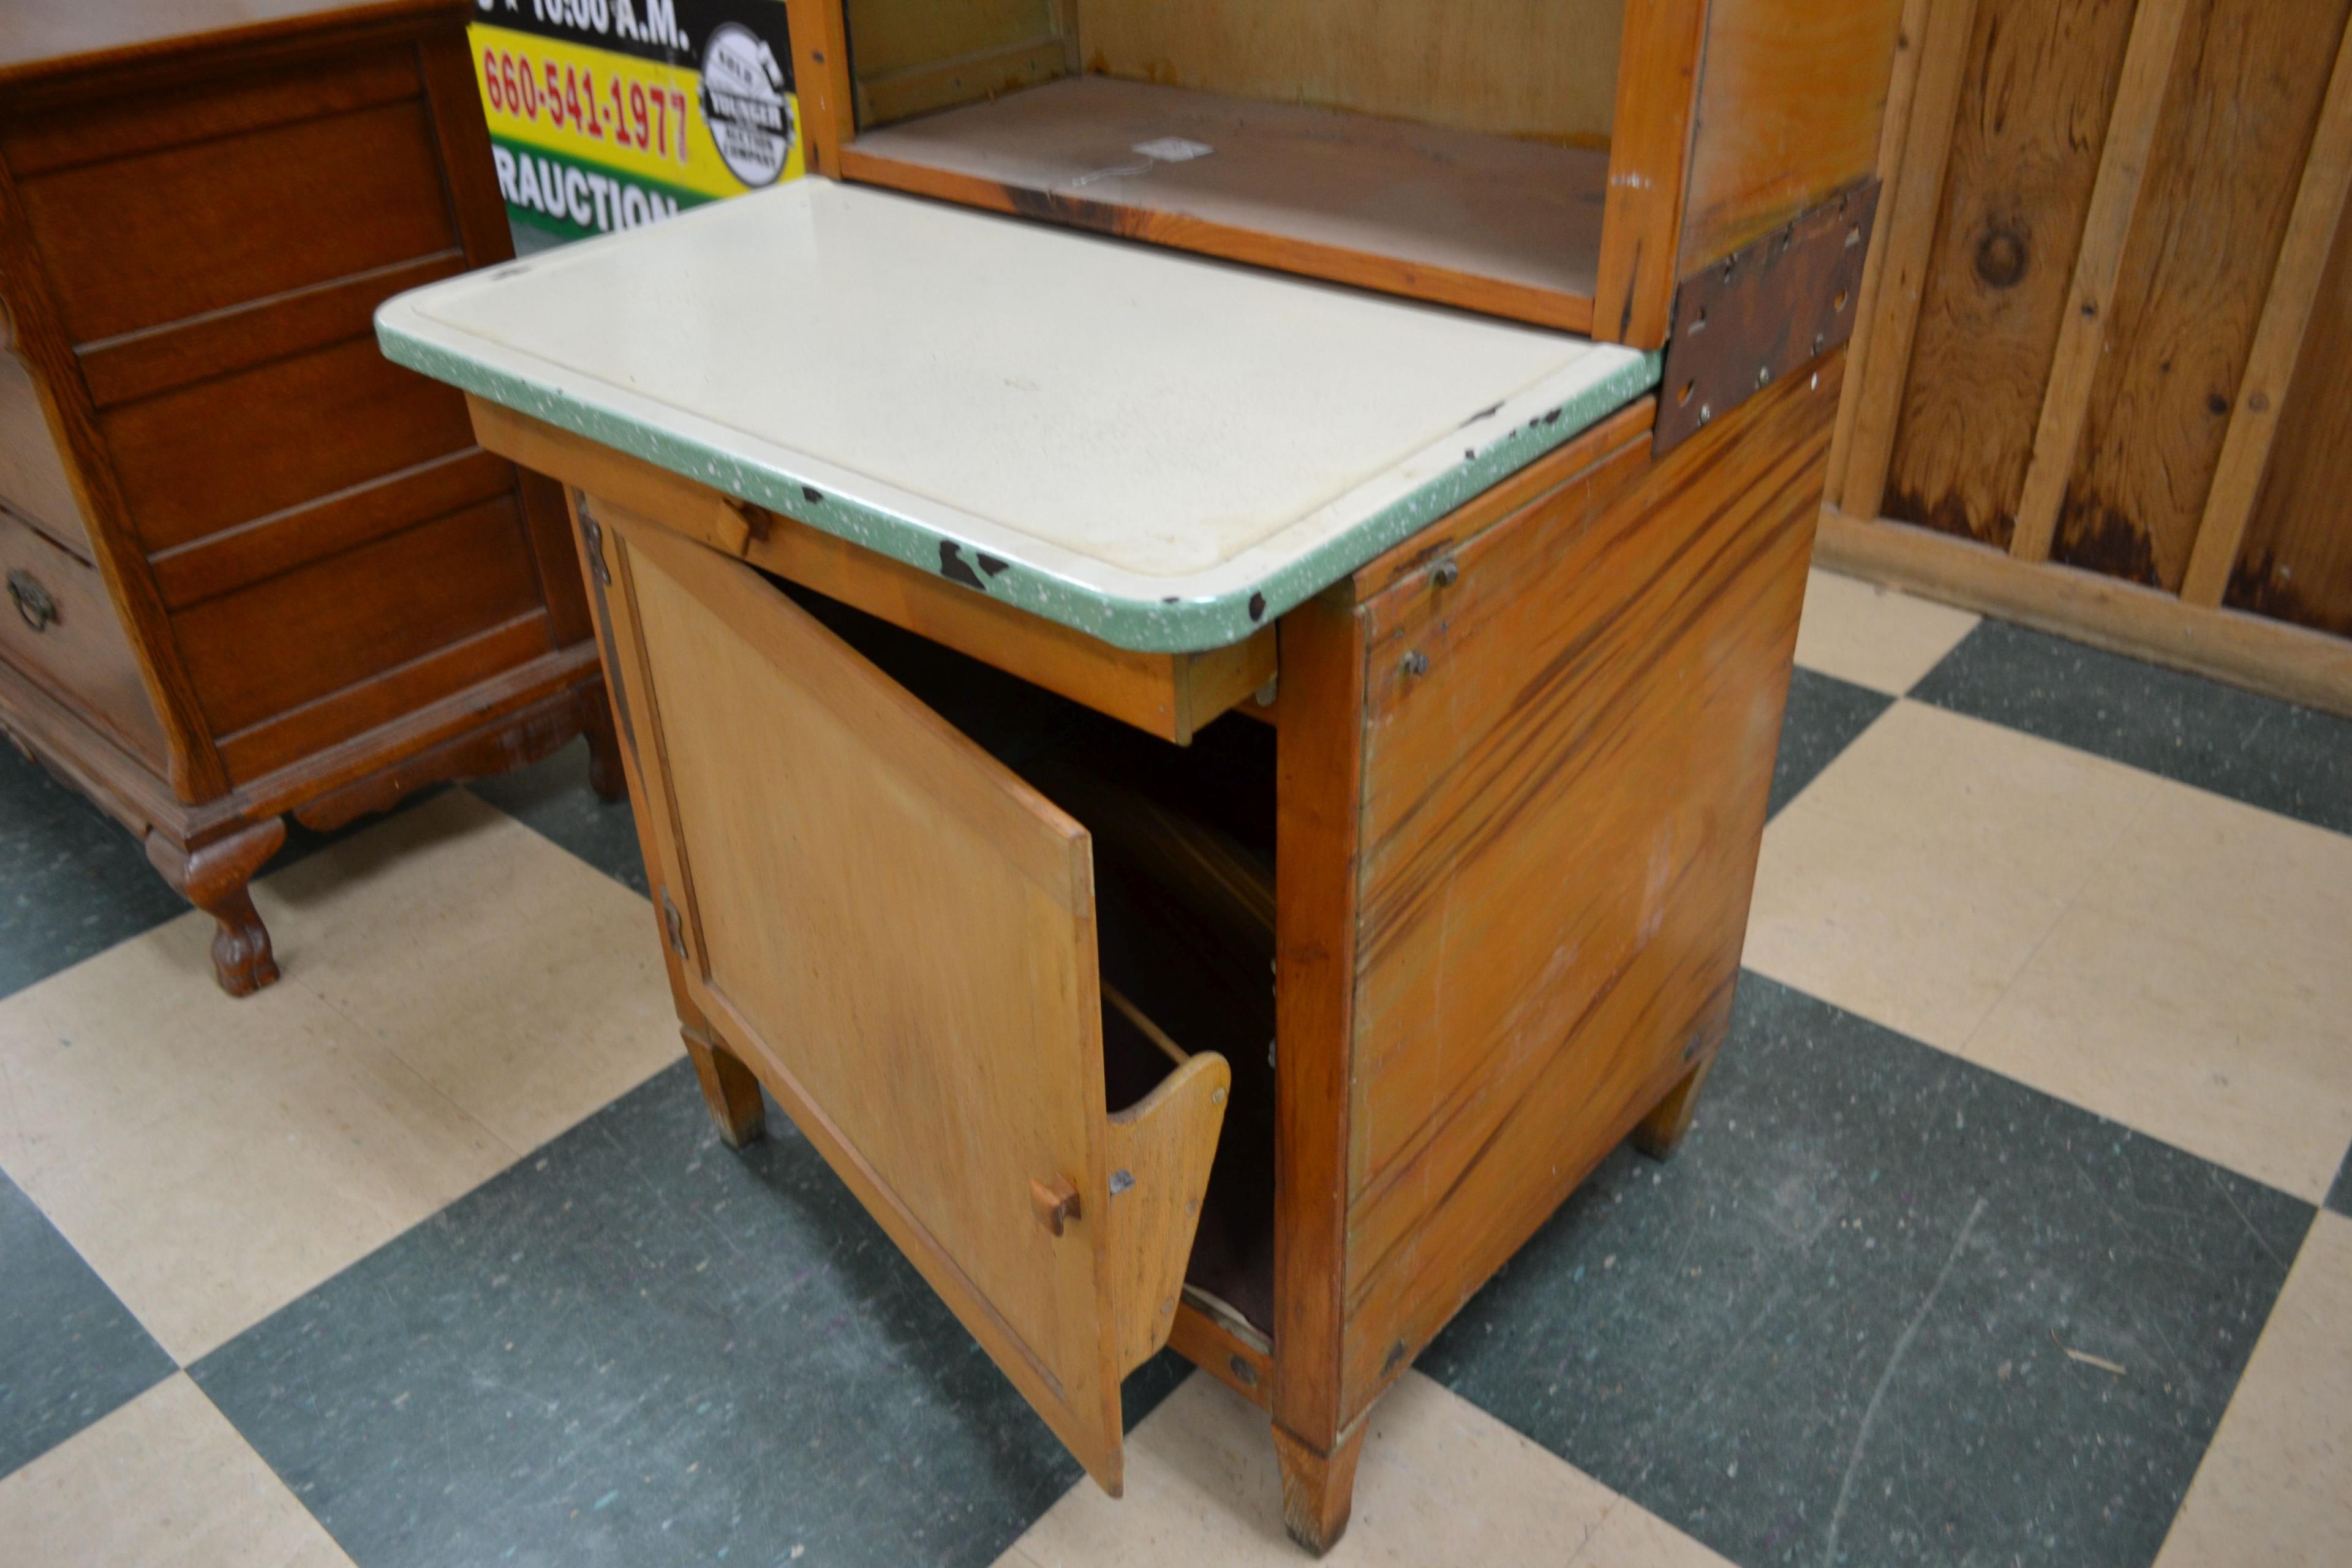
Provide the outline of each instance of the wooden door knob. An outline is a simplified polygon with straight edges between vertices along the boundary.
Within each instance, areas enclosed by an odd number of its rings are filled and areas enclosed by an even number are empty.
[[[1059,1178],[1050,1186],[1033,1178],[1030,1184],[1033,1206],[1039,1221],[1055,1237],[1062,1237],[1066,1221],[1080,1217],[1080,1200],[1076,1190],[1067,1180]]]

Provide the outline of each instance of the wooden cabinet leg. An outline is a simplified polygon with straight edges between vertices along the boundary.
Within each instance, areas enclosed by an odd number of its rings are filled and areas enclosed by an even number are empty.
[[[721,1137],[730,1147],[740,1150],[763,1137],[765,1127],[764,1102],[759,1082],[749,1068],[721,1044],[688,1025],[680,1031],[713,1120]]]
[[[231,996],[243,996],[277,981],[279,975],[268,932],[249,895],[249,879],[283,844],[287,832],[282,819],[273,816],[192,850],[153,828],[146,835],[145,847],[150,862],[173,888],[219,922],[211,949],[216,982]]]
[[[1654,1159],[1664,1160],[1671,1156],[1690,1127],[1698,1095],[1716,1058],[1712,1050],[1699,1060],[1633,1131],[1632,1138],[1638,1150]]]
[[[1368,1424],[1360,1418],[1329,1454],[1316,1450],[1277,1425],[1272,1427],[1283,1492],[1286,1530],[1297,1543],[1320,1558],[1343,1536],[1350,1518],[1355,1475]]]
[[[604,801],[614,802],[627,797],[627,782],[611,703],[602,680],[582,689],[578,701],[579,721],[590,752],[590,783],[596,795]]]

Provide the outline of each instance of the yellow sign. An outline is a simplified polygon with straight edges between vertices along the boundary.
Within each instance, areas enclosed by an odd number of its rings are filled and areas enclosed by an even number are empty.
[[[637,226],[689,206],[801,176],[803,162],[782,0],[479,0],[487,16],[469,29],[475,73],[485,107],[501,191],[516,220],[568,237]]]

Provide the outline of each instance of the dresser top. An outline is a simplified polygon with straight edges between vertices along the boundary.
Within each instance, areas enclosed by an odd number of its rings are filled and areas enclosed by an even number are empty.
[[[332,22],[359,22],[413,14],[457,11],[465,0],[0,0],[0,82],[79,71],[164,53],[198,42],[224,41],[235,34],[262,38]]]
[[[378,311],[378,337],[390,358],[493,400],[1128,648],[1180,652],[1234,642],[1655,385],[1656,357],[1567,335],[815,178],[398,296]]]

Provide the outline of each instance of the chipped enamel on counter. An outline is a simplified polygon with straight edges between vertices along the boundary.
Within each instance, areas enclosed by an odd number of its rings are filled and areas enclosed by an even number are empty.
[[[397,363],[1118,645],[1143,651],[1192,651],[1233,642],[1650,389],[1659,377],[1655,354],[828,181],[809,180],[389,300],[376,316],[383,350]]]

